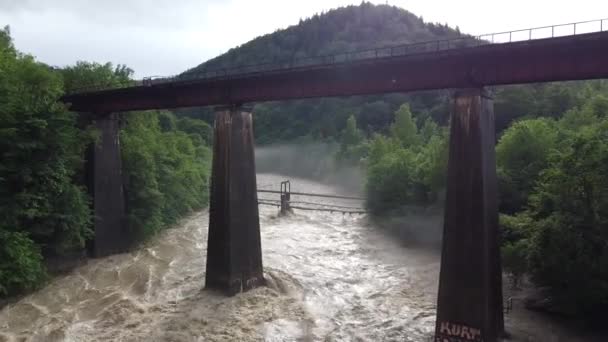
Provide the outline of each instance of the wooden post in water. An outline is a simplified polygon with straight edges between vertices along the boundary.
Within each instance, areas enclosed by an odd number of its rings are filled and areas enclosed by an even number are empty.
[[[210,209],[206,274],[206,288],[216,289],[232,295],[264,284],[256,185],[252,117],[251,112],[240,107],[218,108],[215,116],[213,158],[210,195]]]
[[[282,181],[281,184],[280,205],[280,214],[282,215],[286,215],[292,212],[292,210],[290,204],[290,181]]]
[[[94,257],[101,257],[116,253],[125,251],[131,240],[131,236],[126,230],[126,211],[123,184],[121,155],[119,137],[119,119],[117,113],[93,116],[93,126],[99,131],[99,140],[89,150],[87,164],[88,181],[89,191],[93,200],[94,222],[94,238],[90,247],[91,252]]]
[[[498,234],[497,190],[495,152],[495,134],[493,101],[483,88],[459,90],[454,96],[451,111],[451,130],[442,254],[438,296],[435,342],[475,341],[494,342],[504,333],[502,303],[502,271],[500,257]]]

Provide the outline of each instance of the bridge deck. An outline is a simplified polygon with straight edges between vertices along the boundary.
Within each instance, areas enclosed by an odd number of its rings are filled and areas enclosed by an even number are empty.
[[[70,103],[73,111],[102,113],[154,109],[201,106],[241,104],[255,102],[320,97],[359,95],[437,89],[481,87],[480,86],[608,78],[608,31],[578,35],[472,47],[455,48],[447,50],[369,59],[336,64],[324,64],[272,71],[197,80],[179,80],[165,83],[69,95],[64,97],[62,101]]]

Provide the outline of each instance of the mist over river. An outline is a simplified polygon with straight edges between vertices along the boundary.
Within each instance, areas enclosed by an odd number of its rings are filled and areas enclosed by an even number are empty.
[[[0,311],[0,341],[293,341],[426,341],[433,333],[440,254],[436,248],[418,248],[404,245],[391,235],[369,223],[365,216],[298,210],[291,216],[279,217],[277,207],[260,206],[263,258],[268,285],[230,298],[203,289],[207,238],[208,215],[206,211],[191,216],[173,228],[165,231],[137,250],[129,253],[93,260],[65,275],[52,280],[49,285]],[[344,193],[339,189],[312,181],[290,177],[293,191],[325,193]],[[279,189],[279,183],[288,177],[270,174],[259,174],[258,188]],[[542,333],[545,338],[531,337],[528,341],[575,341],[575,339],[559,339],[550,326]],[[323,199],[347,206],[360,205],[353,201]],[[260,199],[279,199],[277,194],[261,194]],[[528,330],[537,329],[533,320]],[[513,324],[507,316],[507,326]]]

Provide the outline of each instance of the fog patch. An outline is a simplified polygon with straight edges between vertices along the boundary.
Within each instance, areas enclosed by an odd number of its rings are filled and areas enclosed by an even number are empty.
[[[338,148],[338,144],[320,143],[307,143],[303,144],[281,144],[259,147],[255,149],[256,169],[257,173],[269,173],[280,174],[288,178],[295,177],[308,179],[338,187],[346,193],[362,195],[364,190],[364,176],[359,166],[351,165],[345,165],[337,162],[334,156]]]
[[[422,247],[436,249],[440,249],[442,242],[444,214],[442,206],[439,205],[431,207],[408,207],[398,211],[387,213],[381,216],[371,217],[370,219],[374,226],[378,227],[397,238],[406,246],[411,247]]]
[[[280,144],[256,148],[256,169],[258,173],[266,173],[279,174],[288,179],[292,177],[312,180],[339,188],[342,193],[364,196],[365,192],[365,174],[361,167],[350,165],[344,165],[336,161],[335,154],[339,148],[339,144],[317,143],[306,143],[304,144]],[[436,204],[429,207],[405,206],[397,210],[390,211],[380,216],[370,217],[371,223],[400,241],[405,245],[413,247],[417,246],[437,249],[441,247],[443,227],[443,198]]]

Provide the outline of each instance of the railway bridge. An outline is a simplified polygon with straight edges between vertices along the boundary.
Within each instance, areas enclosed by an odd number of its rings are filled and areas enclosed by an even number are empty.
[[[608,78],[608,19],[593,22],[579,23],[398,46],[290,61],[280,64],[266,64],[182,74],[176,77],[144,80],[119,89],[93,88],[65,96],[62,101],[71,104],[71,110],[91,115],[102,136],[95,148],[89,167],[93,172],[93,191],[95,219],[94,253],[99,256],[114,252],[123,232],[124,208],[117,117],[128,111],[199,106],[216,106],[210,202],[206,287],[220,289],[231,295],[264,284],[256,186],[252,112],[244,105],[258,102],[318,97],[345,96],[437,89],[453,89],[446,204],[435,338],[437,342],[468,341],[496,341],[504,331],[500,257],[499,250],[493,100],[486,86]],[[595,32],[580,32],[586,25],[596,25]]]

